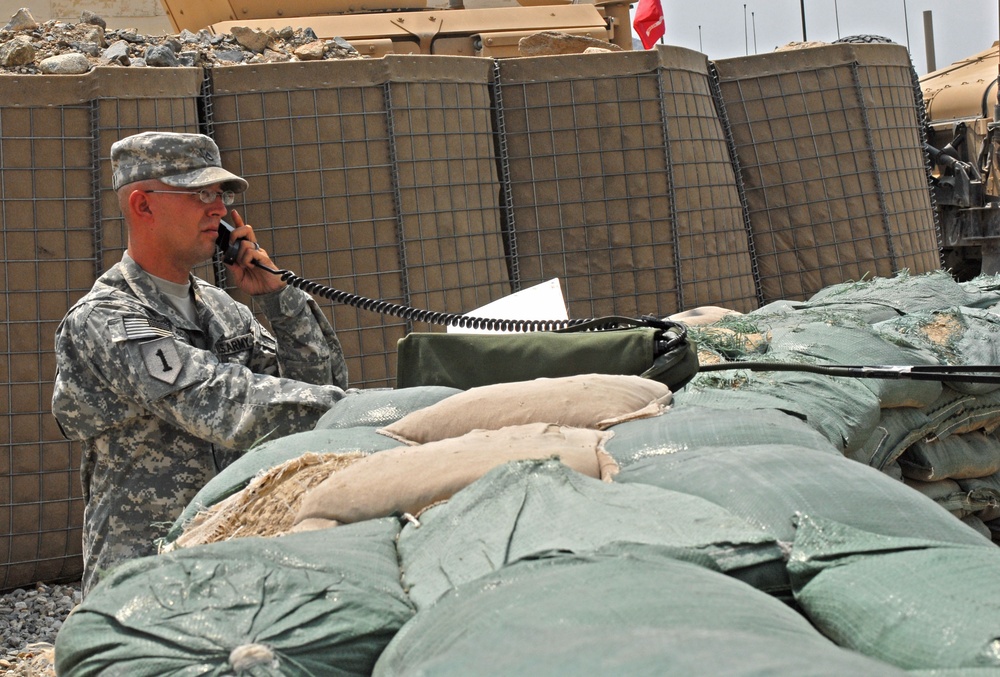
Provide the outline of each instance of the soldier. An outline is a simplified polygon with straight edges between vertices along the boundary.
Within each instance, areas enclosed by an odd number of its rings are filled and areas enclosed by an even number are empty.
[[[275,268],[250,227],[233,211],[234,239],[243,238],[235,264],[227,267],[234,284],[257,299],[274,335],[255,320],[250,310],[219,289],[192,275],[192,269],[212,257],[220,222],[237,193],[247,189],[246,180],[222,168],[219,150],[209,136],[148,131],[121,140],[111,146],[113,182],[128,230],[128,250],[68,312],[56,331],[57,365],[52,410],[67,438],[83,441],[82,477],[85,505],[83,530],[84,594],[117,562],[157,553],[157,542],[207,481],[256,442],[312,428],[316,421],[346,393],[347,375],[341,347],[334,330],[311,297],[254,264],[254,260]]]

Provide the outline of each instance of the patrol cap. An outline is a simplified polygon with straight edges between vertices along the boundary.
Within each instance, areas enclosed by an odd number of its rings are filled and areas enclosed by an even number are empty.
[[[208,136],[200,134],[150,131],[133,135],[115,142],[110,149],[113,173],[113,186],[115,190],[127,184],[143,180],[156,179],[170,186],[180,188],[198,188],[221,182],[223,190],[242,192],[248,188],[248,181],[222,168],[220,152],[215,142]]]

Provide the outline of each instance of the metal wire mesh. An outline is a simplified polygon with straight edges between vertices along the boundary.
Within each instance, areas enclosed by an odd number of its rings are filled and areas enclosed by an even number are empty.
[[[764,300],[804,299],[828,285],[873,276],[890,276],[904,268],[917,274],[938,268],[940,262],[914,102],[908,55],[896,46],[868,45],[863,50],[842,46],[766,55],[766,65],[757,57],[716,62],[744,180]]]
[[[660,61],[657,54],[639,54],[632,64],[592,57],[544,57],[500,63],[499,85],[504,101],[502,112],[510,167],[513,224],[521,286],[557,277],[564,281],[572,317],[646,314],[667,315],[693,305],[724,304],[744,311],[757,306],[747,236],[724,135],[711,96],[705,60],[695,72],[686,62],[675,71]]]
[[[403,58],[397,61],[401,70],[411,69],[404,80],[369,64],[317,63],[310,82],[296,81],[292,90],[288,72],[296,66],[281,64],[255,69],[253,92],[243,87],[245,68],[215,70],[212,124],[225,161],[252,184],[244,197],[249,222],[258,224],[260,240],[282,266],[323,284],[364,296],[438,311],[465,312],[510,293],[497,207],[499,189],[492,146],[487,62],[455,60],[447,78],[424,79],[414,64],[427,63]],[[352,385],[364,388],[394,385],[396,342],[414,327],[407,321],[325,302],[347,357]],[[436,69],[449,65],[431,62]]]

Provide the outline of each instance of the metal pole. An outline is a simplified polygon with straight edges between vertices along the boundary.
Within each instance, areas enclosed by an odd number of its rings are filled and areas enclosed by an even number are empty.
[[[934,39],[932,13],[931,9],[923,11],[923,19],[925,42],[926,68],[928,73],[936,70],[936,63]]]
[[[744,11],[744,18],[745,40],[745,54],[749,56],[749,40],[748,36],[747,13],[747,5],[744,3],[743,7]]]
[[[802,38],[803,42],[807,42],[806,26],[805,9],[804,4],[804,0],[800,0],[800,6],[802,29]]]
[[[698,26],[699,44],[699,51],[703,53],[704,53],[702,37],[702,26],[700,25]]]
[[[839,22],[839,13],[838,4],[837,0],[834,0],[835,15],[837,34],[838,39],[841,39],[841,34]]]
[[[906,4],[906,0],[903,0],[904,23],[906,32],[906,44],[909,51],[910,48],[910,38],[908,24],[908,20]]]
[[[753,35],[754,49],[756,55],[758,51],[757,48],[757,41],[755,19],[755,13],[751,11],[751,19]]]

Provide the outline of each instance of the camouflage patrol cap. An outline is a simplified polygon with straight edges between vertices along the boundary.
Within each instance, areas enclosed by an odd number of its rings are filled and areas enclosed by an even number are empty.
[[[116,190],[125,185],[142,180],[155,179],[173,187],[182,188],[196,188],[221,183],[224,190],[243,192],[248,186],[247,181],[221,167],[221,157],[217,145],[210,137],[200,134],[165,132],[142,132],[117,141],[111,146],[111,157],[113,173],[113,188]]]

